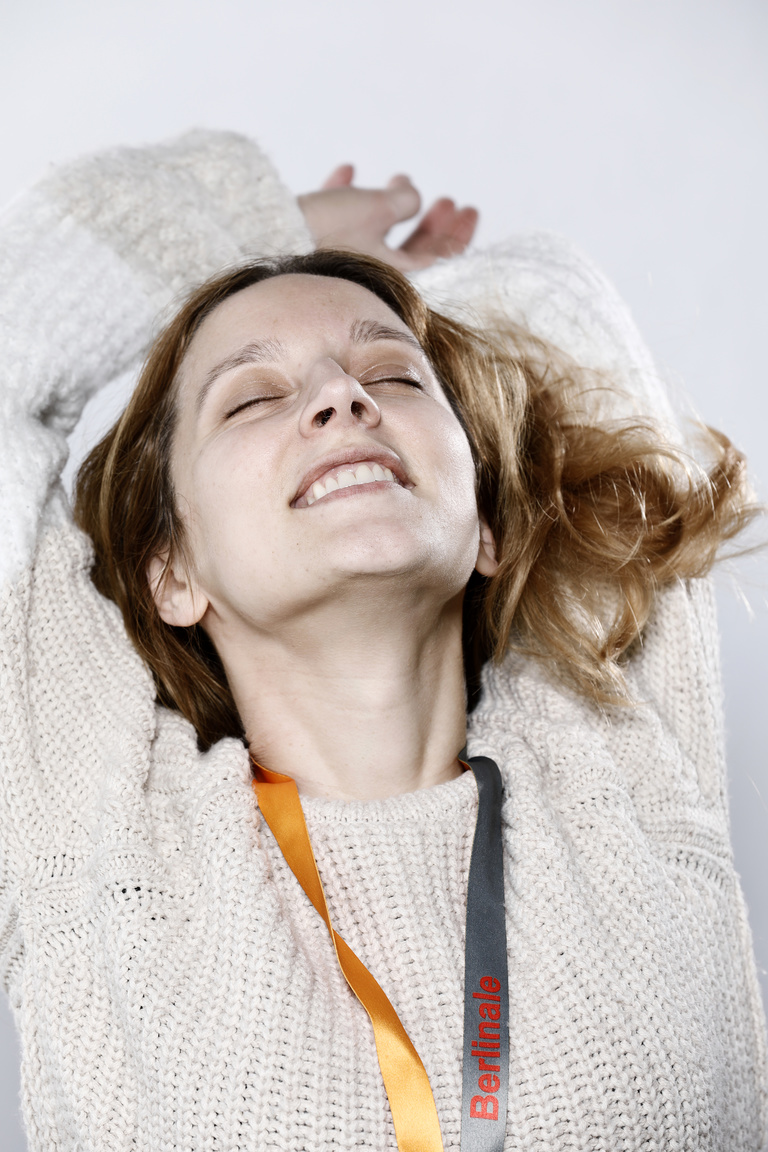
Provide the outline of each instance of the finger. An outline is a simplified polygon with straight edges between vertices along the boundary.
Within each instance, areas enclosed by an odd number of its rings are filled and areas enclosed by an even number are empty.
[[[347,186],[351,185],[354,178],[354,167],[350,164],[342,164],[337,167],[328,177],[322,185],[322,189],[328,189]]]
[[[479,211],[473,207],[466,207],[458,211],[452,237],[454,244],[459,246],[457,251],[463,251],[470,243],[476,231],[479,220]]]
[[[432,205],[412,232],[401,245],[401,249],[419,266],[426,266],[438,258],[447,256],[452,254],[450,241],[456,221],[457,210],[453,199],[441,198]]]
[[[403,247],[407,248],[418,247],[423,241],[451,233],[457,211],[455,203],[451,198],[440,198],[432,204],[421,219],[411,235],[405,241]]]
[[[453,201],[447,198],[443,198],[435,202],[419,223],[413,233],[406,239],[401,247],[405,253],[421,267],[427,266],[438,258],[445,258],[457,255],[464,251],[474,235],[479,216],[477,210],[471,207],[458,210]]]

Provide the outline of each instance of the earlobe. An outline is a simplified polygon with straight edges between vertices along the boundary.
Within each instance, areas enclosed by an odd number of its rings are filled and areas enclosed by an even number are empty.
[[[490,577],[494,575],[499,566],[496,554],[495,542],[492,531],[481,515],[480,520],[480,540],[475,568],[483,576]]]
[[[175,627],[190,627],[201,620],[208,608],[207,598],[199,593],[183,565],[168,562],[167,555],[155,555],[150,561],[147,567],[147,580],[160,617],[166,623]]]

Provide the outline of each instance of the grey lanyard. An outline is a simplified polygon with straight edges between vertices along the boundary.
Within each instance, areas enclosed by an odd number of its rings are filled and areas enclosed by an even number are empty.
[[[494,761],[486,757],[476,757],[465,761],[473,771],[478,789],[478,811],[471,858],[467,897],[465,960],[465,990],[461,1152],[503,1152],[506,1121],[509,1069],[509,1009],[506,930],[501,822],[502,783],[500,771]]]

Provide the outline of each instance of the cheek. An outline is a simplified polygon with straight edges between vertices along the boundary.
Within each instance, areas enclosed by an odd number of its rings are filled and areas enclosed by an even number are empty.
[[[476,473],[470,445],[466,434],[452,411],[444,414],[434,430],[439,434],[433,437],[432,463],[435,473],[440,479],[443,495],[452,507],[453,514],[460,518],[468,517],[477,519],[476,488]]]
[[[274,480],[274,472],[263,452],[240,437],[222,438],[208,447],[196,458],[193,466],[181,474],[177,491],[177,508],[184,521],[191,561],[201,576],[238,563],[247,551],[251,556],[261,543],[271,538],[274,532],[274,495],[270,498],[270,482]],[[245,540],[249,542],[247,550],[242,547]]]
[[[429,519],[430,552],[444,571],[449,571],[456,588],[464,587],[476,563],[480,529],[476,493],[476,473],[470,444],[460,423],[453,413],[444,409],[435,415],[420,440],[419,451],[424,476],[430,486],[433,512]]]

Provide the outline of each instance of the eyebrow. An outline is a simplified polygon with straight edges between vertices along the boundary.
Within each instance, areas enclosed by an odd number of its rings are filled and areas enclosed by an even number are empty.
[[[380,340],[394,340],[407,343],[423,353],[423,348],[417,339],[411,332],[393,328],[372,320],[361,320],[355,322],[350,329],[350,337],[353,343],[360,344],[370,343]]]
[[[280,341],[269,339],[252,341],[221,361],[208,371],[197,395],[196,408],[199,413],[211,388],[217,379],[225,373],[234,369],[248,364],[273,362],[286,354],[285,346]]]
[[[218,378],[227,372],[248,364],[271,363],[286,355],[286,346],[277,340],[266,339],[252,341],[218,363],[208,371],[196,397],[196,410],[200,412],[208,394]],[[382,340],[393,340],[406,343],[423,353],[422,346],[413,334],[372,320],[358,320],[350,327],[350,338],[353,344],[367,344]]]

